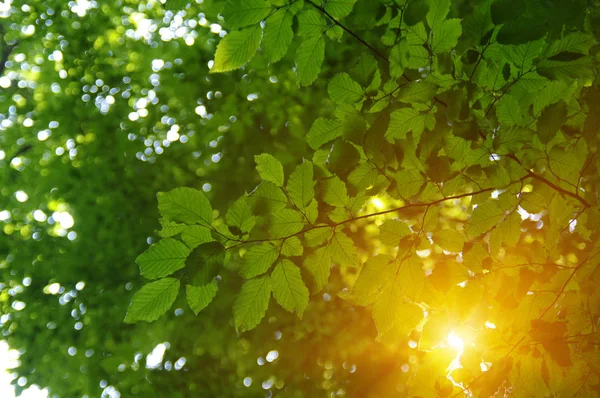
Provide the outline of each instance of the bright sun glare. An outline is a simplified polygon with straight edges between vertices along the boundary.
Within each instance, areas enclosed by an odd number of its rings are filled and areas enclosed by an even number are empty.
[[[462,351],[464,347],[464,343],[461,337],[457,336],[453,330],[447,337],[447,342],[450,347],[455,349],[458,351]]]

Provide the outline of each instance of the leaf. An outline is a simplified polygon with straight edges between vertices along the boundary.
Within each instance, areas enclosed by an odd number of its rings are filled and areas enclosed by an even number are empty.
[[[351,295],[353,302],[359,305],[368,305],[374,302],[377,297],[381,292],[387,281],[382,276],[387,275],[386,268],[393,266],[394,257],[384,254],[379,254],[368,258],[360,272],[360,273],[354,285],[353,284]]]
[[[494,0],[491,5],[491,17],[494,24],[498,25],[516,19],[521,16],[524,11],[526,7],[526,3],[521,1],[509,0]]]
[[[162,240],[157,243],[152,245],[143,253],[137,257],[136,261],[140,267],[140,273],[145,277],[151,279],[157,279],[169,275],[185,266],[185,259],[190,254],[190,250],[182,243],[174,239],[167,238]]]
[[[353,267],[357,265],[358,259],[357,251],[353,241],[342,231],[336,231],[333,236],[328,247],[332,260],[338,264]]]
[[[327,0],[323,2],[325,10],[326,11],[335,18],[342,18],[350,14],[352,10],[354,4],[358,0]]]
[[[285,239],[282,245],[281,252],[282,255],[291,257],[296,256],[301,256],[303,253],[303,248],[302,243],[298,237],[294,236]]]
[[[208,306],[215,296],[218,288],[216,282],[213,282],[203,286],[198,286],[186,285],[186,293],[188,304],[196,316],[198,313]]]
[[[304,219],[301,213],[295,210],[289,209],[281,209],[273,215],[269,230],[272,238],[282,238],[296,234],[304,228]]]
[[[425,180],[419,171],[414,169],[409,170],[404,170],[399,172],[394,175],[394,178],[396,182],[396,190],[403,200],[408,200],[414,196],[418,193],[425,182]]]
[[[379,228],[380,231],[379,238],[384,244],[389,246],[394,247],[398,246],[400,241],[403,237],[411,234],[412,233],[408,226],[403,222],[399,220],[389,220],[382,224]]]
[[[296,167],[296,168],[290,175],[286,187],[288,193],[294,205],[302,211],[308,206],[314,197],[314,187],[315,183],[313,179],[313,163],[306,161]]]
[[[464,242],[464,238],[458,231],[452,230],[446,229],[448,230],[443,230],[433,236],[433,241],[445,250],[451,252],[461,252],[463,248]]]
[[[263,47],[271,62],[274,63],[279,61],[287,52],[293,37],[292,23],[293,21],[293,7],[290,6],[279,9],[266,20],[265,24],[263,42]]]
[[[327,180],[326,183],[323,197],[323,201],[328,204],[332,206],[339,207],[345,207],[349,200],[345,183],[336,176],[334,176]]]
[[[410,0],[406,6],[404,14],[404,21],[408,26],[412,26],[424,20],[426,15],[429,10],[429,3],[425,0]]]
[[[186,225],[181,234],[181,238],[186,245],[191,249],[205,243],[215,241],[211,235],[211,230],[203,225]]]
[[[322,36],[314,36],[303,41],[296,52],[296,71],[298,84],[302,86],[310,85],[316,78],[319,74],[324,57],[325,42]]]
[[[124,320],[125,323],[134,323],[141,321],[151,322],[157,319],[167,311],[171,307],[177,296],[179,290],[180,284],[179,280],[174,278],[163,278],[145,285],[137,292],[133,297]]]
[[[212,209],[210,203],[201,191],[195,189],[184,187],[176,188],[168,192],[160,192],[157,194],[159,210],[162,216],[169,220],[182,222],[188,224],[203,224],[209,226],[212,222]]]
[[[385,137],[390,143],[397,139],[406,139],[408,132],[412,130],[416,143],[425,129],[425,121],[426,115],[419,112],[409,107],[401,108],[391,113],[391,117],[387,132],[385,133]]]
[[[514,97],[509,95],[504,95],[498,103],[496,107],[496,111],[498,120],[502,125],[507,126],[517,125],[521,124],[523,120],[523,116],[521,108],[518,102]]]
[[[337,73],[328,84],[328,92],[331,99],[338,104],[355,103],[361,100],[364,95],[364,90],[360,85],[350,78],[350,76],[346,73]]]
[[[329,240],[332,237],[333,233],[332,229],[328,226],[324,226],[322,227],[318,227],[314,229],[307,231],[304,235],[306,242],[306,244],[310,247],[318,246]]]
[[[287,206],[287,198],[280,188],[279,188],[274,184],[268,181],[264,181],[258,185],[254,191],[249,196],[249,201],[254,213],[258,214],[274,212]]]
[[[364,162],[360,164],[349,174],[348,178],[348,182],[358,189],[361,190],[365,190],[374,185],[375,185],[379,172],[376,166],[371,163]]]
[[[282,187],[284,182],[284,175],[283,168],[281,164],[278,159],[267,153],[263,153],[254,157],[257,166],[256,168],[261,178],[266,181],[270,181],[280,187]]]
[[[419,81],[411,84],[406,88],[401,90],[399,94],[397,99],[402,102],[409,104],[414,103],[423,103],[431,101],[435,94],[438,88],[436,84],[429,82],[425,80]]]
[[[245,194],[237,200],[228,211],[226,214],[226,220],[227,224],[233,227],[237,227],[241,232],[245,233],[251,231],[254,226],[256,221],[256,217],[252,213],[250,207],[247,202],[247,198]]]
[[[240,275],[246,279],[254,278],[256,276],[263,274],[268,270],[278,257],[279,249],[278,247],[267,243],[262,243],[253,246],[246,252],[242,260],[242,264],[240,268]]]
[[[271,278],[267,276],[264,276],[252,279],[245,282],[242,286],[240,291],[233,304],[234,320],[236,330],[241,332],[253,329],[258,325],[264,316],[268,307],[272,288]]]
[[[560,101],[545,108],[542,112],[538,120],[538,135],[541,142],[546,144],[551,141],[562,126],[566,122],[568,112],[567,105],[562,99]]]
[[[552,80],[561,80],[584,79],[594,79],[594,74],[593,63],[591,57],[583,57],[576,60],[565,62],[554,60],[542,60],[537,65],[537,70],[538,74]]]
[[[191,285],[198,286],[202,286],[211,283],[218,273],[221,268],[225,265],[227,256],[226,253],[225,248],[221,243],[215,242],[211,242],[200,245],[193,250],[186,260],[186,272],[196,272]]]
[[[504,213],[495,200],[488,200],[488,201],[481,203],[472,213],[470,221],[466,227],[466,233],[469,238],[474,238],[486,232],[500,221],[503,217]]]
[[[223,11],[223,15],[226,25],[230,29],[237,29],[258,23],[264,19],[269,13],[271,9],[271,5],[266,0],[228,0]]]
[[[305,258],[303,265],[315,278],[316,286],[316,290],[319,291],[323,289],[328,282],[332,264],[331,257],[331,253],[328,249],[328,246],[319,248]]]
[[[432,51],[437,54],[450,51],[455,47],[462,32],[461,22],[460,19],[450,19],[444,21],[437,29],[433,30],[431,44]]]
[[[295,312],[301,320],[303,312],[307,305],[309,300],[309,292],[302,279],[300,269],[290,261],[284,259],[276,265],[271,275],[273,295],[276,301],[285,309],[290,312]]]
[[[298,16],[298,28],[297,35],[301,37],[318,37],[320,38],[327,28],[327,24],[320,12],[314,10],[308,9],[310,10],[303,10]]]
[[[357,63],[352,67],[351,71],[353,76],[357,79],[359,84],[364,87],[368,86],[374,73],[377,69],[377,63],[374,57],[368,52],[363,52]]]
[[[342,135],[342,123],[338,120],[324,119],[326,118],[318,117],[313,123],[306,137],[307,142],[311,148],[316,150],[324,144]]]
[[[430,28],[434,31],[440,28],[444,21],[449,11],[451,4],[450,0],[429,0],[429,10],[426,16],[426,19]]]
[[[216,50],[214,64],[209,73],[225,72],[240,68],[253,58],[260,45],[262,34],[262,29],[259,24],[255,26],[247,28],[241,30],[228,33],[219,43]]]

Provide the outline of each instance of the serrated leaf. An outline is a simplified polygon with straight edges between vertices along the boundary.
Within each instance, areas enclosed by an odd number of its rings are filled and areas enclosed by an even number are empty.
[[[254,159],[257,165],[256,169],[263,180],[271,182],[282,188],[284,181],[284,176],[283,167],[278,159],[268,153],[264,153],[260,155],[255,155]]]
[[[414,0],[407,2],[404,14],[404,21],[408,26],[412,26],[420,22],[424,21],[425,17],[429,10],[429,3],[425,0]]]
[[[152,245],[143,253],[137,257],[136,261],[140,268],[140,273],[145,277],[151,279],[157,279],[169,275],[185,266],[185,260],[190,253],[190,251],[187,246],[177,240],[168,238],[162,240],[157,243]]]
[[[371,54],[367,52],[363,52],[357,63],[352,67],[351,72],[353,76],[357,79],[359,84],[364,87],[368,86],[371,80],[370,80],[377,68],[377,63],[375,59]]]
[[[407,88],[402,89],[399,94],[397,99],[402,102],[409,104],[414,103],[423,103],[431,101],[435,94],[438,88],[436,84],[423,80],[410,84]]]
[[[140,321],[152,322],[157,319],[162,315],[171,307],[177,296],[179,290],[180,284],[179,280],[174,278],[164,278],[145,285],[137,292],[134,295],[128,309],[124,322],[129,323],[134,323]]]
[[[305,220],[300,212],[290,209],[281,209],[273,215],[270,225],[269,231],[272,238],[283,238],[297,233],[303,229]]]
[[[250,207],[247,202],[247,197],[245,195],[236,200],[226,214],[226,221],[229,226],[236,227],[242,232],[249,232],[254,226],[256,221],[256,217],[252,213]]]
[[[393,266],[394,257],[384,254],[379,254],[369,258],[365,263],[352,289],[351,295],[352,301],[359,305],[368,305],[374,302],[377,297],[381,292],[387,281],[381,276],[388,274],[386,268]]]
[[[338,264],[353,267],[358,264],[358,257],[357,250],[352,240],[342,231],[336,231],[331,239],[328,249],[330,252],[332,260]]]
[[[468,237],[473,238],[478,236],[486,232],[498,223],[503,218],[504,214],[503,210],[498,205],[496,201],[488,200],[488,201],[481,203],[473,212],[470,220],[466,227],[466,233]]]
[[[325,20],[322,15],[318,11],[312,10],[303,10],[298,16],[298,28],[297,35],[301,37],[320,37],[324,33],[327,28],[327,24]]]
[[[260,322],[264,316],[268,307],[272,288],[271,279],[267,276],[257,277],[259,278],[250,279],[243,284],[239,293],[233,305],[235,328],[240,332],[250,330],[256,327]]]
[[[246,252],[242,260],[242,264],[239,271],[241,276],[247,279],[253,278],[266,272],[270,268],[277,258],[279,254],[279,247],[267,243],[263,243],[253,246]]]
[[[181,238],[186,245],[191,249],[208,242],[215,241],[211,235],[211,230],[203,225],[188,225],[181,231]]]
[[[226,26],[230,29],[237,29],[258,23],[264,19],[269,13],[271,9],[271,5],[266,0],[228,0],[224,8],[223,13]]]
[[[184,187],[176,188],[168,192],[160,192],[157,194],[159,210],[162,216],[169,220],[182,222],[188,224],[203,224],[209,226],[212,222],[212,208],[208,200],[201,191],[195,189]]]
[[[458,231],[452,230],[443,230],[438,233],[433,234],[433,238],[434,242],[445,250],[451,252],[461,252],[463,248],[465,239]]]
[[[330,274],[332,264],[331,253],[328,249],[328,246],[319,248],[304,259],[303,266],[314,276],[318,292],[319,291],[324,288],[328,281]]]
[[[301,256],[303,253],[303,248],[302,243],[298,237],[293,236],[288,238],[282,243],[281,254],[288,257]]]
[[[264,181],[256,187],[254,191],[250,193],[248,200],[255,214],[262,214],[272,212],[274,212],[287,206],[287,198],[280,188],[279,188],[274,184],[268,181]]]
[[[213,282],[202,286],[198,286],[186,285],[186,293],[188,304],[196,316],[198,313],[208,306],[215,296],[218,288],[216,282]]]
[[[521,108],[518,102],[514,97],[509,95],[506,95],[501,98],[496,107],[496,111],[498,120],[502,125],[508,127],[508,126],[517,125],[521,124],[523,120],[523,116]]]
[[[296,52],[296,71],[298,84],[302,86],[310,85],[317,77],[321,69],[321,65],[323,61],[324,57],[325,42],[322,36],[313,36],[303,41]]]
[[[263,42],[263,47],[270,60],[272,63],[277,62],[286,54],[293,37],[292,23],[293,21],[293,13],[290,7],[285,7],[276,11],[265,23]]]
[[[161,218],[159,221],[161,225],[161,229],[158,233],[159,237],[166,238],[172,237],[182,232],[186,227],[186,225],[165,219],[166,218]]]
[[[210,73],[214,73],[225,72],[240,68],[253,58],[260,45],[262,34],[262,28],[258,24],[257,26],[246,28],[241,30],[228,33],[219,43],[216,50],[214,63],[212,68],[210,69]]]
[[[335,207],[344,207],[348,203],[349,199],[346,186],[344,182],[340,180],[340,178],[336,176],[331,177],[326,182],[323,198],[323,201],[328,204]]]
[[[217,275],[219,271],[226,264],[227,253],[223,245],[217,242],[211,242],[207,243],[204,243],[193,250],[186,260],[185,264],[186,268],[186,273],[191,273],[196,272],[192,280],[192,285],[197,286],[202,286],[211,283]]]
[[[450,51],[455,47],[462,32],[461,22],[460,19],[450,19],[444,21],[437,29],[433,30],[431,44],[432,51],[437,54]]]
[[[308,206],[314,197],[314,188],[315,182],[313,179],[313,166],[311,162],[305,161],[296,167],[296,168],[290,175],[286,187],[288,193],[295,206],[302,210],[307,206]]]
[[[426,115],[421,113],[410,107],[401,108],[391,113],[390,123],[384,137],[390,142],[394,142],[397,139],[406,139],[408,131],[413,131],[413,136],[417,142],[425,128],[425,123]]]
[[[295,312],[301,320],[303,312],[307,305],[309,300],[309,292],[302,279],[300,269],[290,261],[284,259],[276,265],[271,275],[273,295],[276,301],[285,309],[290,312]]]
[[[547,107],[547,108],[543,110],[538,120],[538,136],[541,142],[545,144],[551,141],[566,121],[568,112],[567,105],[562,99],[560,101]]]
[[[441,26],[445,19],[450,9],[451,4],[450,0],[429,0],[429,10],[426,15],[426,19],[429,26],[432,30],[436,30]]]
[[[328,92],[331,99],[338,104],[355,103],[361,100],[364,95],[364,89],[357,83],[346,73],[337,73],[328,84]]]
[[[305,233],[304,236],[307,245],[310,247],[318,246],[329,240],[333,234],[333,230],[327,226],[325,227],[321,227],[310,230]]]
[[[398,172],[393,176],[396,182],[396,190],[398,194],[403,200],[408,200],[414,196],[418,193],[425,182],[424,178],[418,170],[414,169],[411,169]]]
[[[323,1],[325,10],[331,15],[336,18],[342,18],[348,15],[352,12],[352,9],[357,0],[327,0]]]
[[[366,189],[371,186],[375,185],[379,172],[376,166],[371,163],[365,163],[367,162],[359,164],[349,175],[348,178],[348,182],[358,189],[362,190]]]
[[[324,144],[342,135],[342,122],[338,120],[324,119],[326,118],[318,117],[313,123],[305,138],[310,147],[316,150]]]
[[[412,233],[408,226],[403,222],[399,220],[388,220],[379,227],[379,238],[383,244],[393,247],[396,247],[404,236],[410,235]]]

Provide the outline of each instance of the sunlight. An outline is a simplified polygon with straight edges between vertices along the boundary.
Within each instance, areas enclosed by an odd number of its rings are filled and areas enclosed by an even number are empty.
[[[382,210],[386,207],[383,201],[377,197],[376,196],[371,198],[371,202],[376,209],[378,210]]]
[[[462,352],[464,348],[464,343],[463,339],[455,334],[454,335],[454,331],[452,331],[447,337],[447,342],[450,347],[455,349],[460,352]]]

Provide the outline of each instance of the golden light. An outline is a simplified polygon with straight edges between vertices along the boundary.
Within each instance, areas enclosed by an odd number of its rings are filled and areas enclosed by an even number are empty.
[[[371,202],[374,207],[378,210],[382,210],[386,207],[383,201],[377,197],[376,196],[371,198]]]
[[[452,331],[447,337],[447,342],[450,347],[460,352],[462,352],[464,348],[464,342],[462,338],[455,334],[454,335],[454,331]]]

